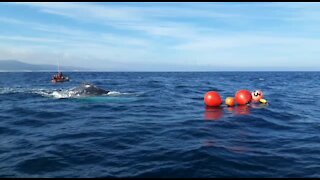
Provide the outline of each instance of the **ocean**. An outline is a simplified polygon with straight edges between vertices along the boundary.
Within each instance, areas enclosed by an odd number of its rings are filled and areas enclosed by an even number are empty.
[[[46,72],[1,72],[0,80],[0,177],[320,177],[320,84],[320,72],[314,72],[65,72],[64,74],[70,77],[70,82],[54,84],[49,81],[54,73]],[[213,108],[206,108],[203,101],[204,94],[209,91],[218,91],[223,99],[234,96],[235,92],[241,89],[255,90],[261,89],[269,105],[254,104],[244,106]],[[83,82],[88,82],[109,91],[108,95],[89,97],[71,97],[68,92]]]

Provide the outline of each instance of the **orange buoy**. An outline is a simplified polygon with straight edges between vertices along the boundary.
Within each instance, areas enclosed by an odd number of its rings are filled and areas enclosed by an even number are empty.
[[[225,101],[226,105],[230,107],[235,105],[235,101],[233,97],[227,97]]]
[[[251,93],[253,102],[259,102],[261,98],[262,100],[263,96],[263,92],[260,90],[256,90]]]
[[[236,102],[240,105],[244,105],[250,103],[252,99],[252,96],[250,91],[246,90],[240,90],[236,92],[235,97]]]
[[[220,93],[218,93],[214,91],[210,91],[206,93],[204,97],[204,103],[208,106],[217,107],[215,106],[220,106],[222,104],[222,100],[219,94]]]

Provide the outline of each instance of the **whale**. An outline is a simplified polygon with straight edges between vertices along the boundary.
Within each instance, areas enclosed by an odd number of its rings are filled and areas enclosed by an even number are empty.
[[[69,91],[70,95],[75,96],[96,96],[105,95],[109,93],[111,91],[105,90],[94,85],[89,83],[83,83],[78,87],[74,88]]]

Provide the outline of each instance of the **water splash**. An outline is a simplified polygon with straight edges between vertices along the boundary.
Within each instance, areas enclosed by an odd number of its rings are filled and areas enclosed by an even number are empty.
[[[72,90],[60,90],[54,89],[34,88],[26,88],[8,87],[3,87],[5,88],[0,88],[0,95],[12,94],[12,93],[16,94],[20,93],[27,94],[34,94],[39,95],[43,97],[45,97],[57,99],[79,98],[83,98],[90,97],[92,96],[85,95],[81,95],[79,94],[75,91],[71,89]],[[111,91],[106,94],[100,96],[102,97],[105,96],[121,96],[136,95],[133,93],[123,93],[116,91]]]

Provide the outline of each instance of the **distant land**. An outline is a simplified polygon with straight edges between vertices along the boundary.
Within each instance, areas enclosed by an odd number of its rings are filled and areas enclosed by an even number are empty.
[[[125,64],[120,64],[111,68],[105,69],[97,68],[99,69],[92,69],[80,67],[66,66],[60,66],[60,70],[66,72],[75,72],[79,71],[84,72],[146,72],[220,72],[248,72],[279,71],[320,71],[318,66],[310,67],[253,67],[221,66],[195,66],[167,64],[152,64],[130,63]],[[27,63],[17,60],[0,60],[0,72],[57,72],[58,68],[57,65],[43,64],[33,64]],[[144,66],[144,68],[140,67]]]
[[[57,65],[39,64],[31,64],[23,62],[16,60],[0,60],[0,71],[5,72],[11,72],[9,71],[16,72],[31,72],[36,71],[34,72],[41,71],[56,72],[58,69]],[[60,66],[60,70],[63,71],[90,71],[92,70],[88,69],[80,67],[62,66]]]

